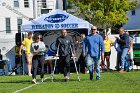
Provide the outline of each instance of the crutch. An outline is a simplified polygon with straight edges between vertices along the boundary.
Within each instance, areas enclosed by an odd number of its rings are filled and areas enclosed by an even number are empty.
[[[71,58],[72,58],[74,63],[77,75],[79,82],[80,80],[79,73],[78,72],[76,64],[76,60],[75,59],[77,58],[72,56]],[[72,47],[70,45],[71,53],[74,54],[72,50]]]
[[[56,63],[58,58],[57,58],[55,58],[55,62],[53,70],[51,74],[51,77],[53,83],[55,69],[56,67]],[[56,57],[58,56],[58,53],[60,44],[59,43],[57,50],[57,56]]]

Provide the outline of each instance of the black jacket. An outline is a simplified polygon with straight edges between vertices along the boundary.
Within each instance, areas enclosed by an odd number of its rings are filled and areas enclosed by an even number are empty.
[[[57,38],[56,41],[56,45],[55,46],[57,47],[55,48],[60,50],[58,52],[59,56],[62,56],[71,55],[73,51],[74,54],[75,52],[73,44],[73,41],[71,37],[69,36],[63,37],[61,36]],[[57,51],[56,49],[56,53]]]
[[[118,43],[120,44],[120,46],[121,49],[128,48],[129,48],[130,43],[129,36],[129,34],[128,36],[125,32],[122,36],[121,34],[119,41],[118,39]]]
[[[3,57],[0,53],[0,60],[3,60]]]

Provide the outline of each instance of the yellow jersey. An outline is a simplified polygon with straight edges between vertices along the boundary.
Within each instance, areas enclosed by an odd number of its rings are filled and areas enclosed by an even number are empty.
[[[34,41],[31,39],[25,38],[22,42],[22,43],[26,48],[25,53],[27,54],[28,53],[32,53],[30,51],[31,43]]]
[[[106,52],[110,52],[111,50],[111,45],[112,47],[114,43],[113,40],[109,39],[108,40],[104,40],[104,51]]]

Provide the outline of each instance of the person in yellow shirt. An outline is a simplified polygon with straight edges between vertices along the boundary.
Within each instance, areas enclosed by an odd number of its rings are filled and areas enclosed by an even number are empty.
[[[110,71],[110,58],[111,52],[111,48],[114,44],[113,40],[110,39],[109,40],[108,35],[105,36],[104,45],[104,60],[106,60],[107,64],[107,70]],[[104,64],[104,63],[103,62],[103,64]]]
[[[32,37],[32,32],[29,32],[28,34],[28,38],[25,38],[22,42],[22,44],[20,48],[19,53],[21,56],[21,51],[24,46],[25,46],[26,50],[25,51],[27,61],[28,75],[31,76],[32,76],[31,72],[32,64],[32,58],[33,56],[31,52],[30,51],[31,43],[33,42]]]

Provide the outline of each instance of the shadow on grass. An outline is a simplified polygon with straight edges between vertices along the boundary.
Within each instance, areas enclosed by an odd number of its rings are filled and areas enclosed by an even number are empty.
[[[52,81],[52,79],[46,79],[45,82],[65,82],[67,81],[63,80],[65,79],[55,79]],[[75,81],[79,82],[78,79],[69,79],[69,81],[66,82],[69,82],[77,82]]]
[[[31,81],[32,80],[14,80],[10,81],[6,81],[0,82],[0,83],[4,83],[2,84],[7,83],[13,83],[17,84],[15,83],[28,84],[32,84]],[[52,81],[52,79],[47,79],[43,82],[66,82],[64,79],[55,79]],[[79,82],[78,79],[70,79],[68,82]],[[40,82],[39,78],[37,81]],[[82,79],[82,81],[83,81],[83,80]]]
[[[29,80],[12,80],[14,81],[10,81],[0,82],[1,83],[20,83],[24,84],[31,83],[31,81]]]

